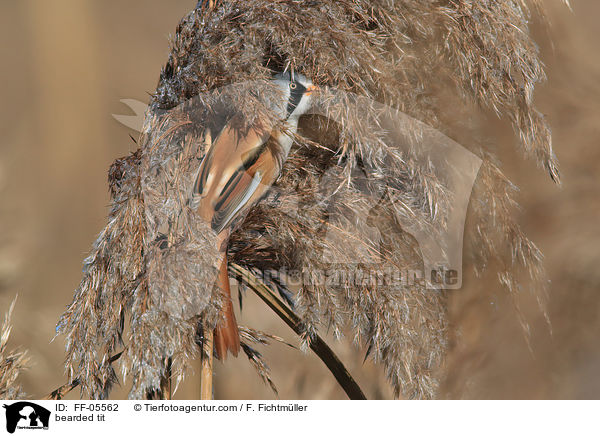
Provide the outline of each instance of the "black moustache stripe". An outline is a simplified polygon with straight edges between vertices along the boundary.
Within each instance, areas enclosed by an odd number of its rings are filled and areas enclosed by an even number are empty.
[[[306,91],[306,87],[297,82],[293,82],[297,85],[295,89],[290,89],[290,96],[287,107],[287,117],[289,117],[296,108],[300,102],[303,96]]]

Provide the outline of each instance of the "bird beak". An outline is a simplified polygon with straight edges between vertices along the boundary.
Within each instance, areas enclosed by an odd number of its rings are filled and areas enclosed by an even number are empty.
[[[311,94],[319,89],[318,86],[314,85],[310,85],[312,86],[307,87],[305,93],[307,95],[311,95]]]

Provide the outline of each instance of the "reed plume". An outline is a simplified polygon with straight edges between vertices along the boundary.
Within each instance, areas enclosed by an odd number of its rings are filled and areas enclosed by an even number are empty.
[[[110,168],[111,211],[106,229],[99,235],[84,265],[84,276],[72,302],[59,321],[59,331],[67,337],[66,369],[70,380],[79,379],[85,396],[106,398],[118,376],[109,357],[122,347],[121,372],[132,377],[131,398],[139,398],[159,388],[167,367],[177,381],[183,378],[190,360],[198,355],[199,323],[213,328],[219,320],[220,295],[212,286],[214,275],[213,233],[192,214],[186,197],[196,168],[205,151],[202,138],[211,122],[215,105],[227,116],[223,98],[231,98],[243,113],[241,129],[252,122],[258,102],[243,86],[228,97],[218,93],[224,87],[269,80],[274,71],[290,70],[300,72],[317,84],[394,108],[451,136],[463,124],[444,110],[449,98],[467,118],[470,111],[491,111],[511,121],[526,155],[534,158],[558,184],[559,174],[548,125],[533,103],[533,87],[544,79],[544,72],[527,25],[534,2],[503,0],[491,2],[412,0],[395,1],[331,0],[304,1],[224,0],[210,6],[203,1],[177,25],[170,54],[150,103],[137,152],[117,161]],[[229,243],[229,259],[275,284],[302,321],[302,343],[307,348],[318,329],[331,329],[338,337],[350,331],[357,344],[367,345],[370,357],[383,364],[396,396],[411,398],[434,398],[447,345],[446,291],[427,289],[422,282],[396,281],[384,284],[342,275],[333,283],[323,283],[316,273],[349,264],[362,278],[390,269],[423,270],[423,259],[418,245],[399,217],[410,219],[423,228],[444,227],[446,205],[452,201],[431,160],[421,161],[412,153],[400,151],[385,126],[373,127],[376,107],[364,107],[364,112],[344,111],[339,103],[335,123],[318,115],[304,116],[291,154],[270,194],[240,222]],[[514,216],[516,188],[506,179],[491,153],[474,140],[463,145],[483,161],[472,193],[465,237],[465,264],[477,270],[497,268],[499,282],[513,295],[522,287],[530,288],[544,307],[545,287],[541,252],[521,231]],[[302,272],[307,278],[295,289],[286,285],[279,272]],[[405,141],[418,143],[420,131],[408,132]]]

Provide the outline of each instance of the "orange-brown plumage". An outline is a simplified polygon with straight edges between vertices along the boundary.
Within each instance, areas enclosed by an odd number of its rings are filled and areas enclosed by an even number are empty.
[[[274,126],[273,120],[264,120],[260,121],[243,133],[232,127],[232,123],[226,125],[213,142],[207,134],[208,150],[200,165],[193,190],[192,201],[197,208],[197,212],[212,228],[218,235],[218,248],[221,255],[217,286],[222,290],[223,302],[221,319],[214,332],[214,346],[216,357],[224,360],[229,352],[237,357],[240,347],[240,338],[232,302],[227,269],[227,244],[232,227],[238,218],[246,213],[267,191],[279,175],[293,142],[291,135],[296,131],[298,119],[309,107],[309,97],[314,87],[310,81],[298,74],[298,81],[292,81],[290,77],[280,75],[276,82],[282,89],[286,99],[285,103],[286,113],[281,114],[285,125],[282,129]]]
[[[225,255],[220,267],[218,279],[218,285],[223,294],[223,298],[222,317],[221,321],[217,326],[214,332],[214,342],[215,352],[218,359],[224,359],[228,352],[237,357],[240,347],[240,341],[238,328],[232,302],[227,269],[227,259]]]

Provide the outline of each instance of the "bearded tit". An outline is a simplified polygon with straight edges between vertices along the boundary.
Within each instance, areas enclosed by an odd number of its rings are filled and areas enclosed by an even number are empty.
[[[227,269],[227,242],[237,218],[242,216],[261,199],[278,177],[287,158],[293,143],[293,136],[297,130],[299,118],[312,107],[312,94],[317,88],[310,80],[300,74],[281,73],[274,76],[274,84],[279,88],[282,101],[278,101],[273,109],[283,123],[269,122],[246,129],[242,134],[229,123],[224,127],[212,143],[201,162],[193,189],[192,202],[198,213],[209,224],[216,233],[221,257],[218,279],[218,285],[223,294],[223,315],[214,332],[214,350],[217,358],[224,359],[229,351],[236,357],[240,348],[240,339],[232,303]],[[265,130],[265,125],[275,127]]]

